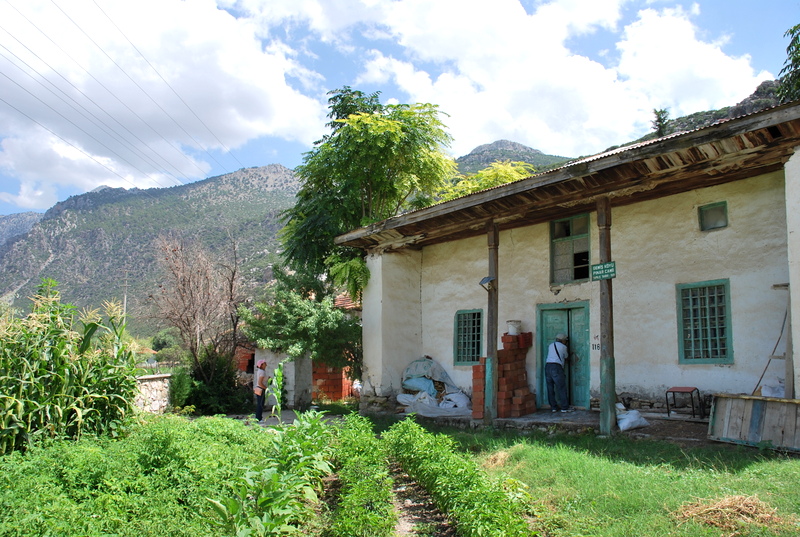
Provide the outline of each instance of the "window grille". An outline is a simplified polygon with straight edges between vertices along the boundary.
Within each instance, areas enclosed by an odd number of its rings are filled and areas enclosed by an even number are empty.
[[[455,317],[454,356],[454,360],[455,364],[471,364],[479,361],[480,357],[483,356],[482,347],[482,310],[462,310],[457,312]]]
[[[729,282],[725,280],[678,285],[678,306],[681,361],[688,363],[732,363],[732,355],[730,331],[730,313]]]

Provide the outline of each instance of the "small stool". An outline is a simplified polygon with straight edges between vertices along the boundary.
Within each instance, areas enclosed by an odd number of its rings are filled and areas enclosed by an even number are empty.
[[[697,394],[698,404],[698,409],[702,415],[700,396],[698,388],[694,387],[672,387],[667,390],[665,394],[668,418],[670,415],[670,409],[669,394],[672,393],[672,401],[673,407],[676,406],[675,395],[677,393],[686,393],[690,394],[692,409],[692,418],[695,418],[695,410],[694,395]]]

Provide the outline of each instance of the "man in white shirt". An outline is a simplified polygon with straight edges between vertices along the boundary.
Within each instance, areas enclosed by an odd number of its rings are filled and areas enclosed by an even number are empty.
[[[548,401],[551,408],[551,412],[558,412],[559,410],[563,413],[574,411],[569,406],[564,368],[569,352],[566,345],[568,338],[566,334],[559,333],[553,343],[548,346],[547,356],[545,366],[545,376],[547,389]]]

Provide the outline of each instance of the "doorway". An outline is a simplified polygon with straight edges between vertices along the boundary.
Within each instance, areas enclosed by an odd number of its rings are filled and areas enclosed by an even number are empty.
[[[537,404],[539,408],[549,404],[547,400],[547,392],[544,371],[548,345],[554,341],[557,334],[564,333],[569,337],[569,358],[565,366],[569,404],[577,408],[590,409],[590,370],[589,351],[590,347],[589,324],[589,301],[583,301],[569,304],[543,304],[537,306],[537,346],[539,351],[537,355]]]

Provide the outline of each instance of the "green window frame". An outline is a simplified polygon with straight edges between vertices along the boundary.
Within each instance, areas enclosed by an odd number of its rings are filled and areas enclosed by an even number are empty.
[[[472,365],[479,362],[480,358],[483,354],[483,309],[472,309],[470,310],[460,310],[456,312],[454,324],[454,365]]]
[[[729,279],[718,280],[676,285],[679,350],[679,364],[726,364],[733,363],[733,354],[731,324],[730,289]]]
[[[558,284],[589,280],[590,276],[590,238],[589,234],[590,220],[588,213],[551,221],[551,283]]]
[[[728,226],[727,202],[723,201],[709,204],[698,207],[698,219],[701,232],[724,228]]]

